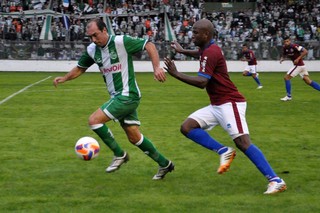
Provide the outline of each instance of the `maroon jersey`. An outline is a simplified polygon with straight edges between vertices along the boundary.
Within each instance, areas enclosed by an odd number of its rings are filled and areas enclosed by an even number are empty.
[[[248,51],[243,51],[242,53],[244,58],[245,57],[247,59],[248,63],[248,65],[257,65],[257,61],[253,51],[251,50],[246,50]]]
[[[283,47],[283,56],[285,56],[289,57],[292,61],[292,62],[299,57],[304,48],[303,47],[298,45],[299,44],[290,44],[288,47],[284,46]],[[295,65],[299,66],[303,66],[304,64],[303,60],[301,59],[303,58],[301,58],[298,63],[298,64]]]
[[[206,48],[203,52],[200,52],[200,68],[198,72],[198,76],[201,76],[209,79],[206,89],[210,99],[211,105],[219,105],[223,104],[227,102],[245,102],[245,99],[230,79],[227,68],[226,62],[221,50],[217,45],[213,44]]]

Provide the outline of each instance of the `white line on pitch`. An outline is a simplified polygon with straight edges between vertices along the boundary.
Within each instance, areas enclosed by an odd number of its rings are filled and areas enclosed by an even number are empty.
[[[1,101],[0,100],[0,105],[4,103],[13,97],[23,92],[29,88],[46,80],[52,77],[50,76],[46,78],[34,83],[27,86],[15,93],[14,93]]]

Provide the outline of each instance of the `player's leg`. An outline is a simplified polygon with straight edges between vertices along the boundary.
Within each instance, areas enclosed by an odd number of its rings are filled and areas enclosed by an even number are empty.
[[[219,124],[218,123],[213,117],[211,112],[210,114],[210,110],[212,109],[211,105],[208,106],[200,109],[191,114],[183,123],[181,126],[180,130],[183,135],[200,145],[210,150],[212,150],[218,153],[225,147],[209,135],[207,131],[204,130],[206,129],[210,129]],[[211,124],[210,126],[207,124]]]
[[[287,95],[279,100],[286,101],[290,101],[292,99],[291,92],[291,79],[297,75],[297,71],[294,70],[297,70],[297,66],[294,67],[288,71],[286,75],[284,77],[285,87]]]
[[[208,133],[205,129],[209,130],[219,124],[218,120],[213,115],[213,107],[210,105],[198,110],[190,115],[184,122],[181,127],[181,133],[185,135],[188,138],[200,145],[219,154],[220,156],[220,165],[217,172],[221,174],[227,171],[236,154],[235,150],[233,148],[224,146],[208,134]]]
[[[252,72],[251,74],[248,70],[244,70],[246,71],[243,71],[242,75],[246,77],[248,76],[252,76]]]
[[[250,139],[248,134],[245,134],[238,137],[234,139],[234,141],[239,149],[244,152],[244,153],[257,168],[266,178],[269,182],[268,186],[267,191],[264,192],[264,194],[272,194],[280,192],[286,190],[286,184],[283,179],[280,178],[274,171],[262,152],[258,147],[251,143]]]
[[[278,177],[266,159],[262,152],[258,147],[251,143],[251,142],[250,138],[248,134],[243,134],[245,135],[241,135],[234,139],[234,141],[237,147],[238,148],[249,158],[263,175],[269,180],[271,180]]]
[[[107,122],[111,120],[100,108],[93,113],[91,115],[89,119],[89,125],[91,128],[102,140],[113,152],[115,156],[120,157],[124,155],[124,152],[115,140],[113,135],[111,131],[105,124]]]
[[[149,139],[142,134],[140,133],[139,126],[135,125],[131,125],[123,124],[122,126],[125,131],[129,141],[140,149],[151,158],[159,164],[159,166],[164,167],[168,165],[169,164],[169,160],[163,156]]]
[[[304,74],[302,77],[302,78],[306,84],[310,85],[310,86],[319,91],[320,91],[320,84],[310,79],[309,75],[308,74]]]
[[[91,128],[102,140],[112,151],[114,155],[113,159],[110,165],[106,168],[106,172],[111,172],[115,171],[120,168],[121,165],[129,160],[129,157],[127,153],[122,150],[122,149],[116,141],[111,131],[105,124],[105,122],[109,121],[111,119],[100,109],[99,109],[93,113],[90,117],[89,120],[89,124]]]
[[[252,78],[254,79],[258,86],[257,89],[260,89],[264,87],[262,85],[259,78],[259,74],[257,72],[257,67],[256,65],[252,65],[251,67],[250,65],[250,73],[252,74]]]
[[[114,156],[112,161],[109,167],[107,167],[106,172],[112,172],[120,168],[121,165],[129,160],[129,156],[119,145],[116,141],[111,131],[104,123],[111,120],[115,120],[117,121],[123,119],[123,117],[135,110],[139,104],[139,100],[133,101],[126,97],[118,96],[111,99],[107,102],[102,105],[97,111],[90,116],[89,120],[89,124],[93,130],[113,152]],[[100,117],[105,119],[96,119]]]
[[[147,155],[156,162],[158,163],[159,167],[158,173],[152,178],[155,180],[163,179],[167,173],[172,171],[173,169],[174,171],[174,164],[159,152],[159,151],[154,145],[151,140],[146,137],[140,132],[139,127],[140,123],[136,112],[135,110],[134,112],[128,115],[123,119],[121,121],[121,125],[125,132],[130,142],[135,145]]]
[[[242,74],[242,75],[247,77],[248,76],[252,76],[252,73],[250,71],[250,67],[251,66],[247,65],[244,70]]]
[[[254,79],[258,86],[257,89],[259,89],[263,88],[262,83],[261,85],[260,79],[258,73],[253,73],[255,74],[252,74],[253,79]]]
[[[261,151],[258,147],[252,144],[249,136],[249,132],[245,116],[246,112],[246,102],[239,103],[233,104],[234,114],[234,118],[239,118],[235,120],[236,124],[236,130],[232,127],[229,133],[233,139],[236,145],[253,163],[258,169],[268,180],[274,186],[275,183],[279,183],[283,188],[281,188],[282,192],[285,188],[285,182],[277,176]],[[275,194],[275,189],[271,191]],[[284,182],[284,187],[283,185]],[[270,193],[272,192],[267,192]]]

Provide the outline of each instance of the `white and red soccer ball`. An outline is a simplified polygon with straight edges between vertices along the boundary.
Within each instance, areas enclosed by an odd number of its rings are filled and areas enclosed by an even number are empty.
[[[78,157],[82,159],[87,161],[93,159],[98,156],[100,150],[100,146],[98,142],[94,138],[87,136],[81,138],[76,142],[75,147],[75,151]]]

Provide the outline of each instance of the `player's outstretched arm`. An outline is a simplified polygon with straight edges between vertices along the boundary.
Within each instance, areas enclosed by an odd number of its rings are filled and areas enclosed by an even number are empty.
[[[178,71],[177,70],[176,66],[174,63],[174,61],[168,58],[164,58],[164,62],[166,66],[164,69],[172,76],[177,79],[183,82],[188,84],[202,89],[205,88],[208,83],[209,80],[206,78],[199,76],[190,76],[185,74]]]
[[[154,79],[160,81],[160,82],[164,82],[166,79],[166,75],[163,69],[163,68],[160,67],[160,61],[158,52],[155,46],[152,42],[148,42],[145,46],[145,48],[151,60],[154,72]]]
[[[177,41],[173,41],[171,44],[171,46],[176,52],[181,53],[188,56],[196,58],[199,58],[199,51],[197,50],[187,50],[183,48],[182,47]]]
[[[54,86],[57,87],[58,84],[61,83],[65,83],[63,82],[68,81],[76,78],[86,71],[86,68],[82,68],[77,66],[75,67],[68,73],[64,76],[60,76],[55,78],[53,81]]]

